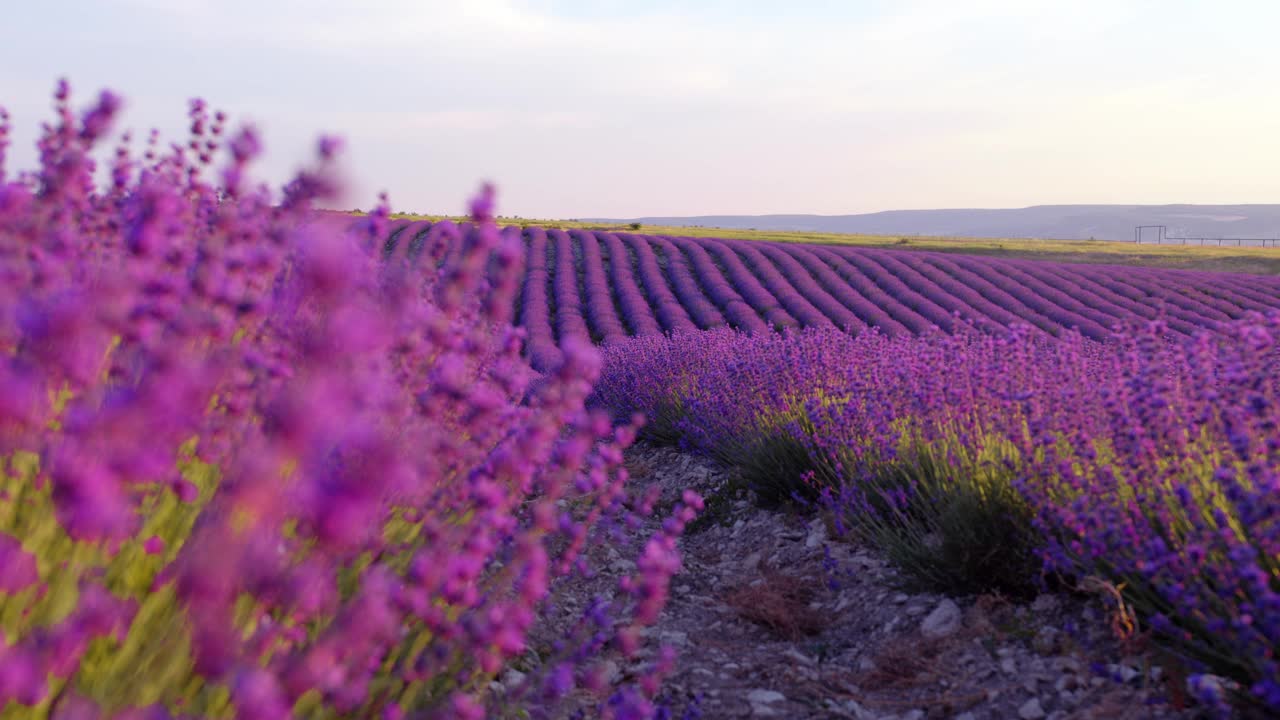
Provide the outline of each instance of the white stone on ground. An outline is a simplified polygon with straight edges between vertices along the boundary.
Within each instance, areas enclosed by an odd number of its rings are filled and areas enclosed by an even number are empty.
[[[925,637],[936,639],[946,637],[956,632],[960,626],[962,615],[960,608],[953,600],[948,598],[942,600],[925,618],[921,623],[920,630]]]
[[[1018,716],[1023,720],[1040,720],[1047,716],[1041,705],[1038,698],[1032,698],[1018,708]]]

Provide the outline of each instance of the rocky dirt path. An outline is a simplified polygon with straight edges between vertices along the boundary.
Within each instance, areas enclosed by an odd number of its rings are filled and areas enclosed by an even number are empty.
[[[679,665],[662,690],[678,718],[690,702],[696,704],[702,718],[853,718],[857,720],[989,719],[1194,718],[1194,711],[1174,709],[1183,682],[1161,667],[1156,653],[1113,639],[1107,598],[1044,595],[1027,604],[1015,604],[996,597],[952,598],[904,591],[896,572],[871,551],[829,538],[822,520],[757,509],[745,493],[730,495],[730,474],[710,461],[668,449],[640,445],[629,451],[627,464],[637,486],[659,483],[664,503],[673,503],[686,487],[717,499],[717,516],[681,540],[685,569],[673,579],[670,601],[656,626],[646,631],[680,651]],[[615,560],[609,571],[627,572],[627,560]],[[608,570],[597,581],[610,582]]]

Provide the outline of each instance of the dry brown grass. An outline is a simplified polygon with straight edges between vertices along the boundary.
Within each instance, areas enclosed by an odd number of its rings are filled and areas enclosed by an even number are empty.
[[[624,461],[623,467],[627,470],[630,479],[642,479],[653,474],[653,469],[651,465],[644,460],[631,457],[627,457]]]
[[[939,670],[950,671],[948,667],[939,662],[945,652],[956,644],[954,638],[931,639],[912,637],[903,637],[883,645],[872,659],[876,667],[858,677],[858,685],[880,689],[910,687],[934,684],[939,676]]]
[[[831,622],[828,616],[809,607],[822,585],[821,579],[811,577],[791,575],[763,568],[758,583],[733,589],[722,599],[743,618],[762,626],[788,640],[795,640],[822,632]]]

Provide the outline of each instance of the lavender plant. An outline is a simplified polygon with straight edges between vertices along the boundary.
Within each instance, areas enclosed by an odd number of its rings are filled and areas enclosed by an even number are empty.
[[[596,661],[603,652],[636,653],[642,627],[655,619],[679,560],[674,541],[702,501],[689,493],[660,532],[638,549],[637,569],[610,604],[599,603],[557,647],[530,647],[548,598],[586,564],[583,548],[645,505],[628,494],[621,454],[637,428],[583,407],[601,365],[594,349],[567,336],[544,377],[522,360],[522,333],[510,326],[524,248],[493,224],[494,194],[486,187],[472,200],[470,227],[436,222],[423,236],[420,253],[383,253],[390,211],[385,202],[361,220],[311,211],[312,202],[337,198],[336,139],[320,140],[316,163],[275,194],[250,184],[249,168],[261,145],[252,127],[230,131],[225,116],[193,101],[190,138],[162,152],[154,136],[140,159],[126,142],[113,154],[107,187],[95,186],[93,152],[122,106],[110,92],[77,117],[63,82],[55,94],[56,120],[42,130],[39,169],[10,179],[0,173],[0,705],[6,717],[551,717],[570,693],[593,691],[601,717],[652,716],[659,677],[672,668],[668,653],[632,686],[604,687]],[[494,692],[489,681],[517,659],[527,670],[524,688]]]
[[[854,337],[830,329],[788,334],[748,335],[727,331],[635,340],[606,349],[606,370],[592,401],[624,412],[653,411],[670,438],[741,468],[764,493],[782,497],[815,490],[837,528],[880,547],[918,583],[955,592],[1033,593],[1051,583],[1112,589],[1150,635],[1184,659],[1193,670],[1192,682],[1206,708],[1228,708],[1262,717],[1279,712],[1280,588],[1280,506],[1280,315],[1252,315],[1186,339],[1157,321],[1099,343],[1073,332],[1054,339],[1020,324],[1004,335],[974,331],[910,338],[865,333]]]

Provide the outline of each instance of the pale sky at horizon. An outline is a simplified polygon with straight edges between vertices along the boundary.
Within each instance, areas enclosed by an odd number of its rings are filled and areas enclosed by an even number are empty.
[[[0,101],[15,117],[9,171],[32,166],[37,125],[50,118],[50,96],[56,77],[68,77],[81,107],[106,86],[126,97],[123,127],[160,129],[171,139],[184,139],[187,99],[197,95],[262,129],[267,153],[257,172],[276,185],[310,157],[314,139],[324,131],[344,136],[353,191],[345,207],[369,207],[378,189],[387,189],[397,210],[457,213],[482,179],[499,185],[499,212],[530,217],[626,217],[665,215],[874,212],[879,210],[1091,203],[1260,203],[1280,201],[1274,170],[1280,157],[1280,99],[1272,86],[1280,66],[1271,35],[1280,24],[1280,4],[1266,2],[959,0],[808,2],[506,0],[337,2],[333,0],[51,0],[37,3],[6,0],[0,26]]]

